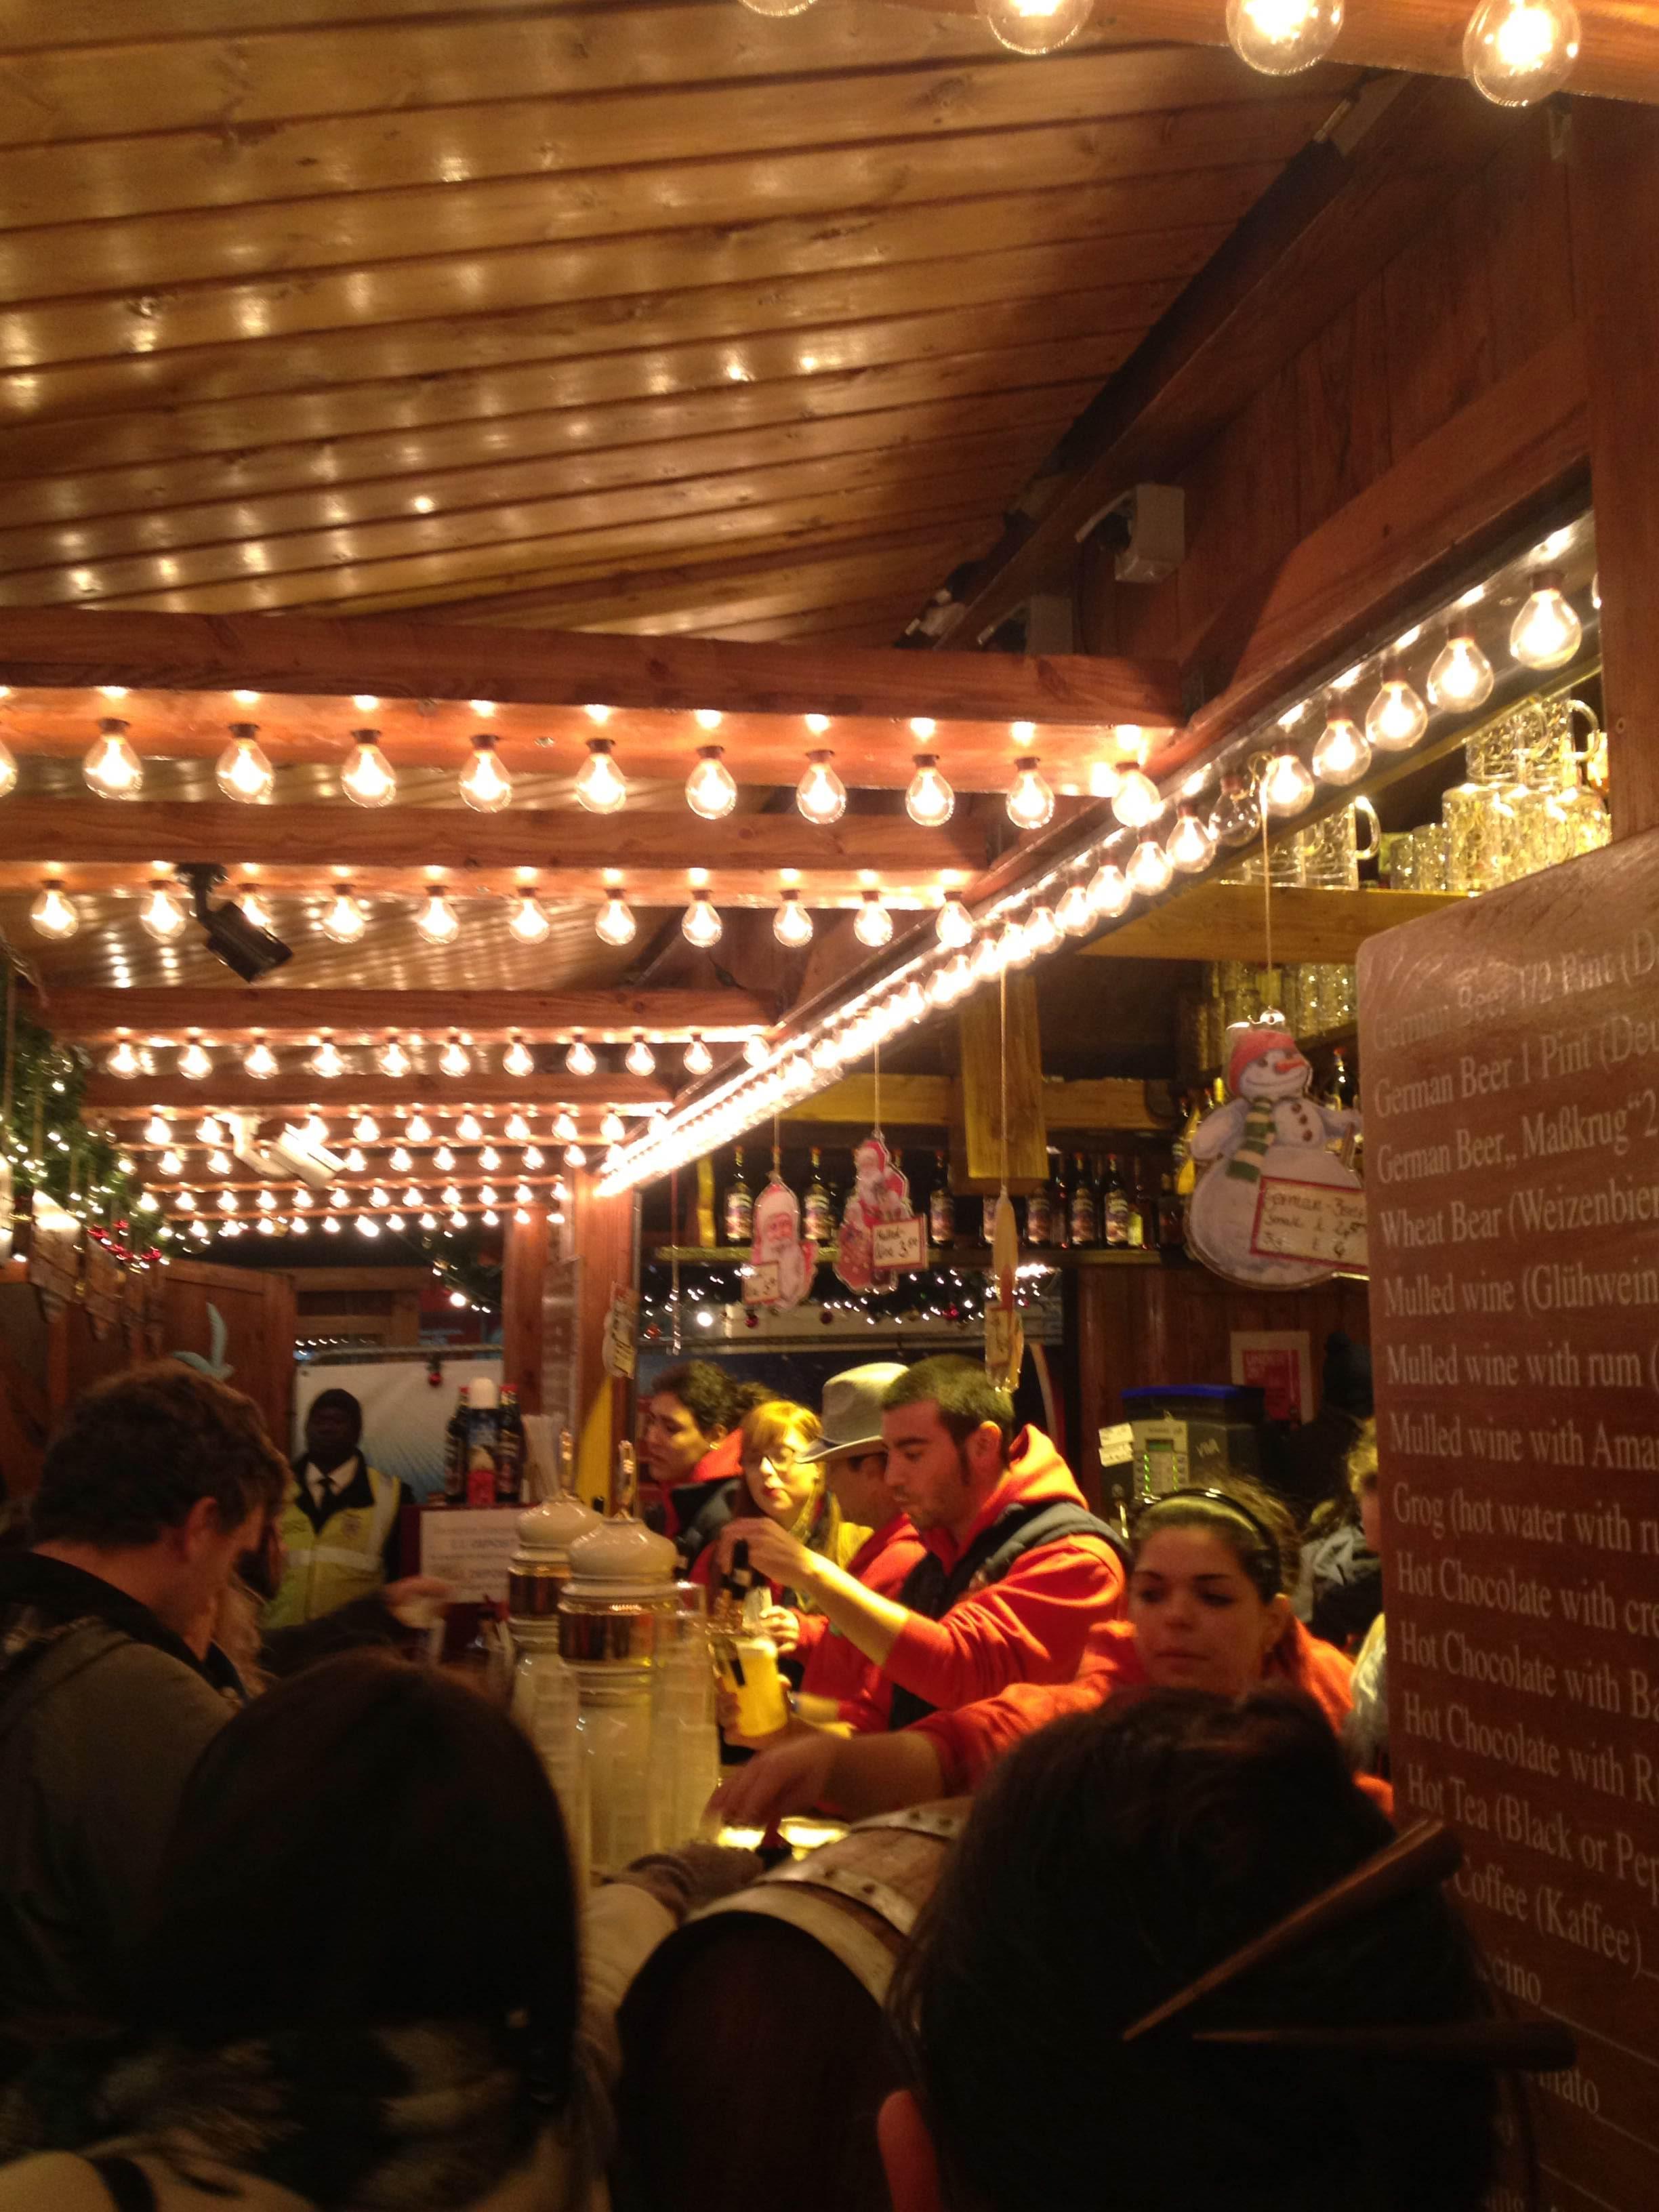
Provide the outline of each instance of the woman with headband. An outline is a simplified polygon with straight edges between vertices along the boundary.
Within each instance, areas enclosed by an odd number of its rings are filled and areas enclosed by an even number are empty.
[[[1202,1689],[1236,1698],[1260,1685],[1277,1683],[1310,1694],[1336,1732],[1351,1710],[1350,1662],[1313,1637],[1295,1617],[1285,1593],[1297,1562],[1294,1528],[1282,1505],[1253,1484],[1231,1478],[1224,1487],[1182,1489],[1147,1503],[1134,1522],[1126,1618],[1103,1621],[1094,1629],[1077,1677],[1064,1685],[1020,1683],[976,1704],[927,1717],[895,1735],[863,1736],[799,1735],[763,1753],[726,1785],[718,1802],[727,1820],[751,1825],[823,1803],[854,1819],[973,1790],[1012,1744],[1060,1715],[1097,1707],[1119,1691],[1148,1687]]]

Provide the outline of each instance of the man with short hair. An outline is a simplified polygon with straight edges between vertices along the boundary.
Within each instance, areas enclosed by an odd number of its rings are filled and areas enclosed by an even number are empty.
[[[687,1571],[730,1517],[741,1473],[741,1440],[737,1388],[726,1372],[711,1361],[693,1358],[670,1368],[658,1379],[649,1398],[641,1434],[647,1473],[656,1485],[663,1528],[677,1542],[682,1574]]]
[[[940,1355],[911,1367],[884,1391],[882,1431],[888,1454],[886,1485],[892,1503],[908,1512],[926,1550],[896,1599],[875,1592],[762,1518],[731,1522],[723,1540],[748,1540],[750,1563],[770,1578],[801,1590],[891,1684],[890,1711],[865,1711],[860,1725],[902,1727],[934,1710],[955,1708],[995,1694],[1012,1681],[1068,1681],[1076,1672],[1090,1628],[1121,1610],[1126,1583],[1120,1538],[1090,1512],[1072,1474],[1048,1438],[1032,1426],[1016,1431],[1012,1401],[972,1361]]]
[[[151,1887],[185,1782],[200,1751],[234,1709],[232,1683],[211,1665],[214,1620],[240,1556],[258,1547],[282,1499],[289,1472],[250,1399],[179,1364],[165,1363],[116,1374],[82,1395],[48,1449],[33,1510],[33,1549],[0,1560],[0,2032],[28,2045],[118,2014],[122,1962],[149,1907]]]
[[[264,1617],[266,1630],[284,1629],[317,1619],[375,1593],[398,1576],[400,1512],[410,1494],[401,1481],[372,1466],[362,1450],[362,1413],[357,1396],[343,1388],[319,1392],[306,1415],[304,1453],[295,1465],[279,1524],[286,1559],[281,1583]]]

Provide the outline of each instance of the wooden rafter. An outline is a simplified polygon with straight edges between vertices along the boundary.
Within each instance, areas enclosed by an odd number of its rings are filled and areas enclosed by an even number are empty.
[[[580,1079],[561,1070],[519,1079],[477,1071],[453,1082],[438,1074],[395,1079],[375,1073],[349,1073],[327,1082],[302,1069],[291,1069],[263,1083],[247,1076],[239,1066],[224,1066],[198,1081],[167,1071],[127,1080],[100,1073],[88,1077],[82,1102],[89,1114],[147,1113],[153,1109],[179,1115],[244,1110],[265,1115],[303,1112],[314,1106],[325,1115],[372,1108],[426,1106],[430,1113],[458,1114],[471,1107],[494,1112],[520,1107],[527,1113],[556,1110],[561,1104],[647,1105],[668,1099],[672,1085],[655,1078],[638,1078],[617,1071]]]
[[[455,1027],[482,1041],[498,1041],[517,1034],[532,1042],[568,1038],[579,1030],[594,1042],[643,1030],[649,1037],[702,1036],[710,1042],[740,1037],[773,1019],[769,1000],[736,990],[591,988],[554,992],[306,989],[270,983],[250,988],[65,988],[52,991],[45,1012],[55,1035],[87,1044],[111,1043],[118,1036],[183,1037],[187,1028],[199,1031],[205,1042],[246,1041],[260,1032],[274,1043],[293,1037],[313,1038],[326,1027],[342,1045],[350,1039],[381,1039],[388,1030],[441,1038]]]

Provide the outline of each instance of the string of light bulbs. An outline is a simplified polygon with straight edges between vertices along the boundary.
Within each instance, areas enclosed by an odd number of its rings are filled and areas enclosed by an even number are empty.
[[[140,1044],[125,1030],[101,1063],[104,1072],[119,1079],[136,1081],[160,1072],[159,1054],[175,1054],[176,1072],[189,1080],[204,1081],[215,1073],[216,1062],[198,1031],[191,1030],[182,1045],[153,1037]],[[432,1063],[441,1075],[459,1081],[488,1064],[487,1055],[469,1033],[453,1030]],[[360,1071],[337,1044],[331,1031],[322,1030],[303,1054],[301,1064],[323,1082],[336,1082]],[[645,1078],[657,1070],[656,1048],[681,1043],[679,1039],[636,1030],[624,1053],[623,1065],[629,1074]],[[283,1073],[282,1060],[263,1033],[257,1032],[240,1056],[241,1071],[258,1083],[269,1082]],[[378,1071],[397,1079],[421,1072],[396,1031],[369,1055]],[[499,1066],[507,1075],[527,1079],[540,1070],[536,1053],[516,1030],[500,1053]],[[572,1075],[592,1077],[600,1073],[600,1060],[581,1031],[576,1030],[563,1054],[563,1066]],[[693,1031],[681,1044],[681,1063],[687,1075],[706,1074],[714,1064],[712,1048],[700,1032]],[[409,1042],[424,1054],[423,1040],[411,1035]]]

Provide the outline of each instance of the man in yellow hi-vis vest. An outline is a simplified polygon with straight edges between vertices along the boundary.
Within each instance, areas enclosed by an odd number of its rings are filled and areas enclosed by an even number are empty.
[[[306,1416],[306,1450],[297,1462],[279,1524],[287,1561],[280,1586],[264,1616],[267,1629],[311,1620],[380,1589],[398,1573],[398,1514],[408,1496],[402,1482],[370,1466],[360,1448],[362,1422],[360,1403],[350,1392],[335,1388],[320,1393]]]

